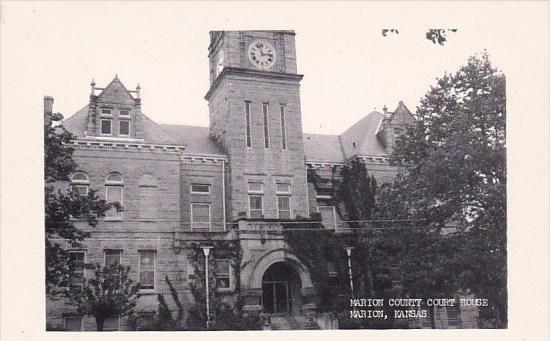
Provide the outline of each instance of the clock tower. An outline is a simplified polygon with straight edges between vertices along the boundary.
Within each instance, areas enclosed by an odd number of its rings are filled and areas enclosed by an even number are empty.
[[[240,217],[275,219],[293,219],[298,216],[309,217],[300,102],[300,82],[303,76],[297,73],[296,60],[295,35],[293,31],[212,31],[210,35],[209,57],[210,67],[210,88],[206,96],[209,104],[210,126],[210,136],[220,144],[229,157],[227,172],[227,217],[233,220]]]

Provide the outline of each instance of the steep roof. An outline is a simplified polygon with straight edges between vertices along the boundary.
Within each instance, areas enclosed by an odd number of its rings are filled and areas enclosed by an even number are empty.
[[[165,144],[172,144],[174,145],[179,144],[178,139],[162,128],[161,125],[157,124],[146,115],[141,113],[141,122],[144,141],[148,143]],[[88,112],[88,105],[87,105],[71,116],[63,120],[62,124],[67,130],[79,138],[89,137],[85,133],[87,128]]]
[[[85,138],[85,133],[87,126],[88,112],[89,108],[87,104],[81,109],[71,116],[66,118],[62,121],[62,125],[70,132],[79,138]]]
[[[376,135],[385,121],[390,121],[394,124],[406,124],[415,120],[401,100],[394,112],[389,116],[377,111],[373,111],[357,122],[340,135],[309,134],[303,133],[304,150],[305,158],[311,160],[342,162],[359,155],[380,156],[387,156],[388,152]],[[226,154],[223,150],[209,135],[209,128],[185,125],[158,124],[144,114],[140,112],[143,137],[146,143],[173,144],[186,146],[185,153],[194,154]],[[103,91],[97,97],[103,101],[121,103],[137,101],[125,87],[116,76]],[[85,132],[87,128],[88,112],[88,104],[70,117],[63,121],[63,125],[71,132],[80,138],[86,137]]]
[[[143,135],[145,142],[152,143],[165,144],[182,145],[178,141],[177,137],[172,135],[167,131],[159,124],[155,122],[146,115],[141,112],[142,119],[141,123],[142,125]]]
[[[384,117],[382,113],[375,111],[373,111],[357,122],[340,135],[341,142],[344,153],[344,157],[347,159],[357,155],[387,155],[387,152],[376,136],[377,129]]]
[[[186,146],[185,153],[194,154],[225,154],[223,150],[209,137],[209,128],[207,127],[192,126],[186,125],[175,125],[163,124],[159,125],[172,136],[174,136],[177,140],[177,144],[182,144]]]
[[[342,162],[344,161],[344,159],[339,136],[335,135],[309,134],[305,133],[303,135],[304,147],[304,151],[306,159],[327,161]]]

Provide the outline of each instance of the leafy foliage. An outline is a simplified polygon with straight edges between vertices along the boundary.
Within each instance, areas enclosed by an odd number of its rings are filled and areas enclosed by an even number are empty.
[[[369,176],[367,169],[363,161],[359,159],[354,159],[348,165],[344,165],[340,170],[341,180],[334,179],[336,208],[340,216],[345,218],[346,221],[351,221],[350,226],[355,227],[365,226],[365,224],[358,223],[358,221],[372,220],[375,207],[375,196],[377,189],[377,184],[376,180],[373,176]]]
[[[142,312],[138,315],[132,314],[129,315],[129,325],[132,330],[147,331],[172,331],[185,330],[183,325],[184,307],[180,299],[179,294],[167,275],[165,275],[165,281],[169,288],[171,297],[177,309],[177,314],[174,318],[173,311],[174,311],[167,302],[163,294],[157,294],[158,306],[158,310],[155,312]]]
[[[431,41],[435,44],[444,45],[447,40],[447,33],[450,32],[457,32],[457,29],[429,29],[426,33],[426,39],[430,40]]]
[[[240,276],[242,265],[242,249],[239,240],[210,240],[209,244],[213,247],[210,254],[208,264],[209,268],[209,293],[210,319],[209,330],[260,330],[262,325],[260,315],[247,313],[242,309],[244,304],[240,292]],[[190,243],[187,246],[190,253],[190,259],[193,265],[195,278],[190,285],[195,303],[190,307],[186,321],[186,330],[206,330],[207,315],[206,311],[205,280],[206,276],[204,267],[205,259],[201,246],[197,243]],[[218,290],[216,269],[214,259],[228,259],[235,278],[235,290],[225,291]]]
[[[95,317],[98,331],[102,331],[104,320],[110,317],[125,316],[132,314],[137,302],[140,287],[139,283],[134,283],[128,276],[130,269],[119,264],[113,264],[106,267],[96,264],[92,266],[94,273],[94,277],[85,282],[82,288],[72,286],[68,293],[68,297],[71,304],[75,305],[79,314],[86,315],[90,315]]]
[[[75,217],[93,227],[97,225],[99,219],[113,206],[120,208],[120,206],[109,204],[97,197],[96,191],[90,189],[87,196],[80,195],[62,184],[79,168],[72,157],[74,150],[69,143],[75,137],[59,124],[63,117],[61,114],[49,114],[44,125],[45,189],[45,227],[46,261],[46,291],[52,297],[63,292],[70,284],[70,279],[74,266],[64,245],[65,241],[71,248],[77,248],[81,246],[80,242],[90,235],[75,226]]]
[[[499,71],[492,67],[486,52],[481,55],[469,58],[468,63],[454,74],[445,74],[421,101],[417,111],[417,124],[407,131],[397,144],[392,157],[393,164],[404,170],[392,185],[383,190],[377,200],[381,203],[378,213],[382,216],[398,214],[408,217],[425,219],[432,232],[436,232],[449,225],[456,227],[459,232],[444,238],[435,238],[433,243],[428,244],[429,250],[407,260],[413,262],[410,266],[429,264],[427,280],[440,282],[427,287],[422,278],[410,279],[408,289],[423,293],[425,288],[433,288],[432,296],[448,291],[441,288],[470,289],[477,296],[489,299],[497,317],[499,328],[506,325],[507,296],[506,291],[506,213],[505,78]]]
[[[286,241],[308,267],[320,289],[321,309],[326,309],[343,297],[350,296],[347,287],[329,287],[325,263],[333,262],[341,283],[348,283],[346,268],[342,245],[354,246],[352,264],[356,290],[366,297],[391,297],[450,298],[461,292],[490,300],[490,312],[496,317],[496,327],[505,327],[507,306],[506,279],[506,211],[505,80],[503,75],[491,66],[488,55],[484,54],[468,59],[468,64],[454,74],[442,76],[422,100],[417,112],[418,122],[399,138],[392,159],[392,164],[402,170],[393,183],[377,186],[375,181],[365,181],[368,177],[360,165],[352,164],[341,172],[341,180],[336,182],[336,204],[342,217],[348,220],[375,220],[363,226],[373,228],[366,230],[351,230],[350,234],[311,233],[299,236],[304,231],[286,231]],[[384,328],[347,319],[344,313],[339,313],[342,328]],[[308,177],[315,185],[329,182],[310,170]],[[431,309],[432,327],[435,327],[434,313]],[[455,233],[447,234],[449,225]]]

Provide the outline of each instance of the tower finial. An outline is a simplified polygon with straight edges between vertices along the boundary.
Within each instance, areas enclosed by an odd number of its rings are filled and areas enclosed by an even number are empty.
[[[115,77],[115,79],[119,80],[118,79],[118,74],[116,72]]]
[[[93,78],[90,84],[91,86],[91,94],[92,96],[95,95],[95,86],[96,84],[94,79]]]
[[[141,88],[139,82],[136,87],[136,96],[138,100],[140,97],[140,92]]]

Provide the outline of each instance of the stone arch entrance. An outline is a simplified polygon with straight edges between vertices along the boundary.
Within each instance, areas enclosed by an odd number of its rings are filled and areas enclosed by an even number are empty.
[[[269,311],[275,311],[274,302],[278,300],[282,301],[277,308],[277,312],[286,307],[286,299],[291,300],[288,305],[288,313],[295,314],[304,314],[308,311],[315,310],[315,294],[316,292],[307,268],[296,256],[281,248],[269,251],[265,253],[254,262],[252,266],[245,269],[242,273],[245,302],[244,310]],[[282,293],[283,288],[288,288],[289,292],[286,296]],[[286,282],[286,284],[275,284],[276,281]],[[267,296],[271,291],[271,299]],[[274,297],[273,290],[277,291]],[[263,294],[265,289],[266,295]],[[283,309],[280,313],[284,313]]]
[[[265,272],[262,279],[262,305],[264,313],[273,314],[299,314],[303,303],[301,289],[302,285],[298,274],[288,262],[276,262],[269,267]]]

